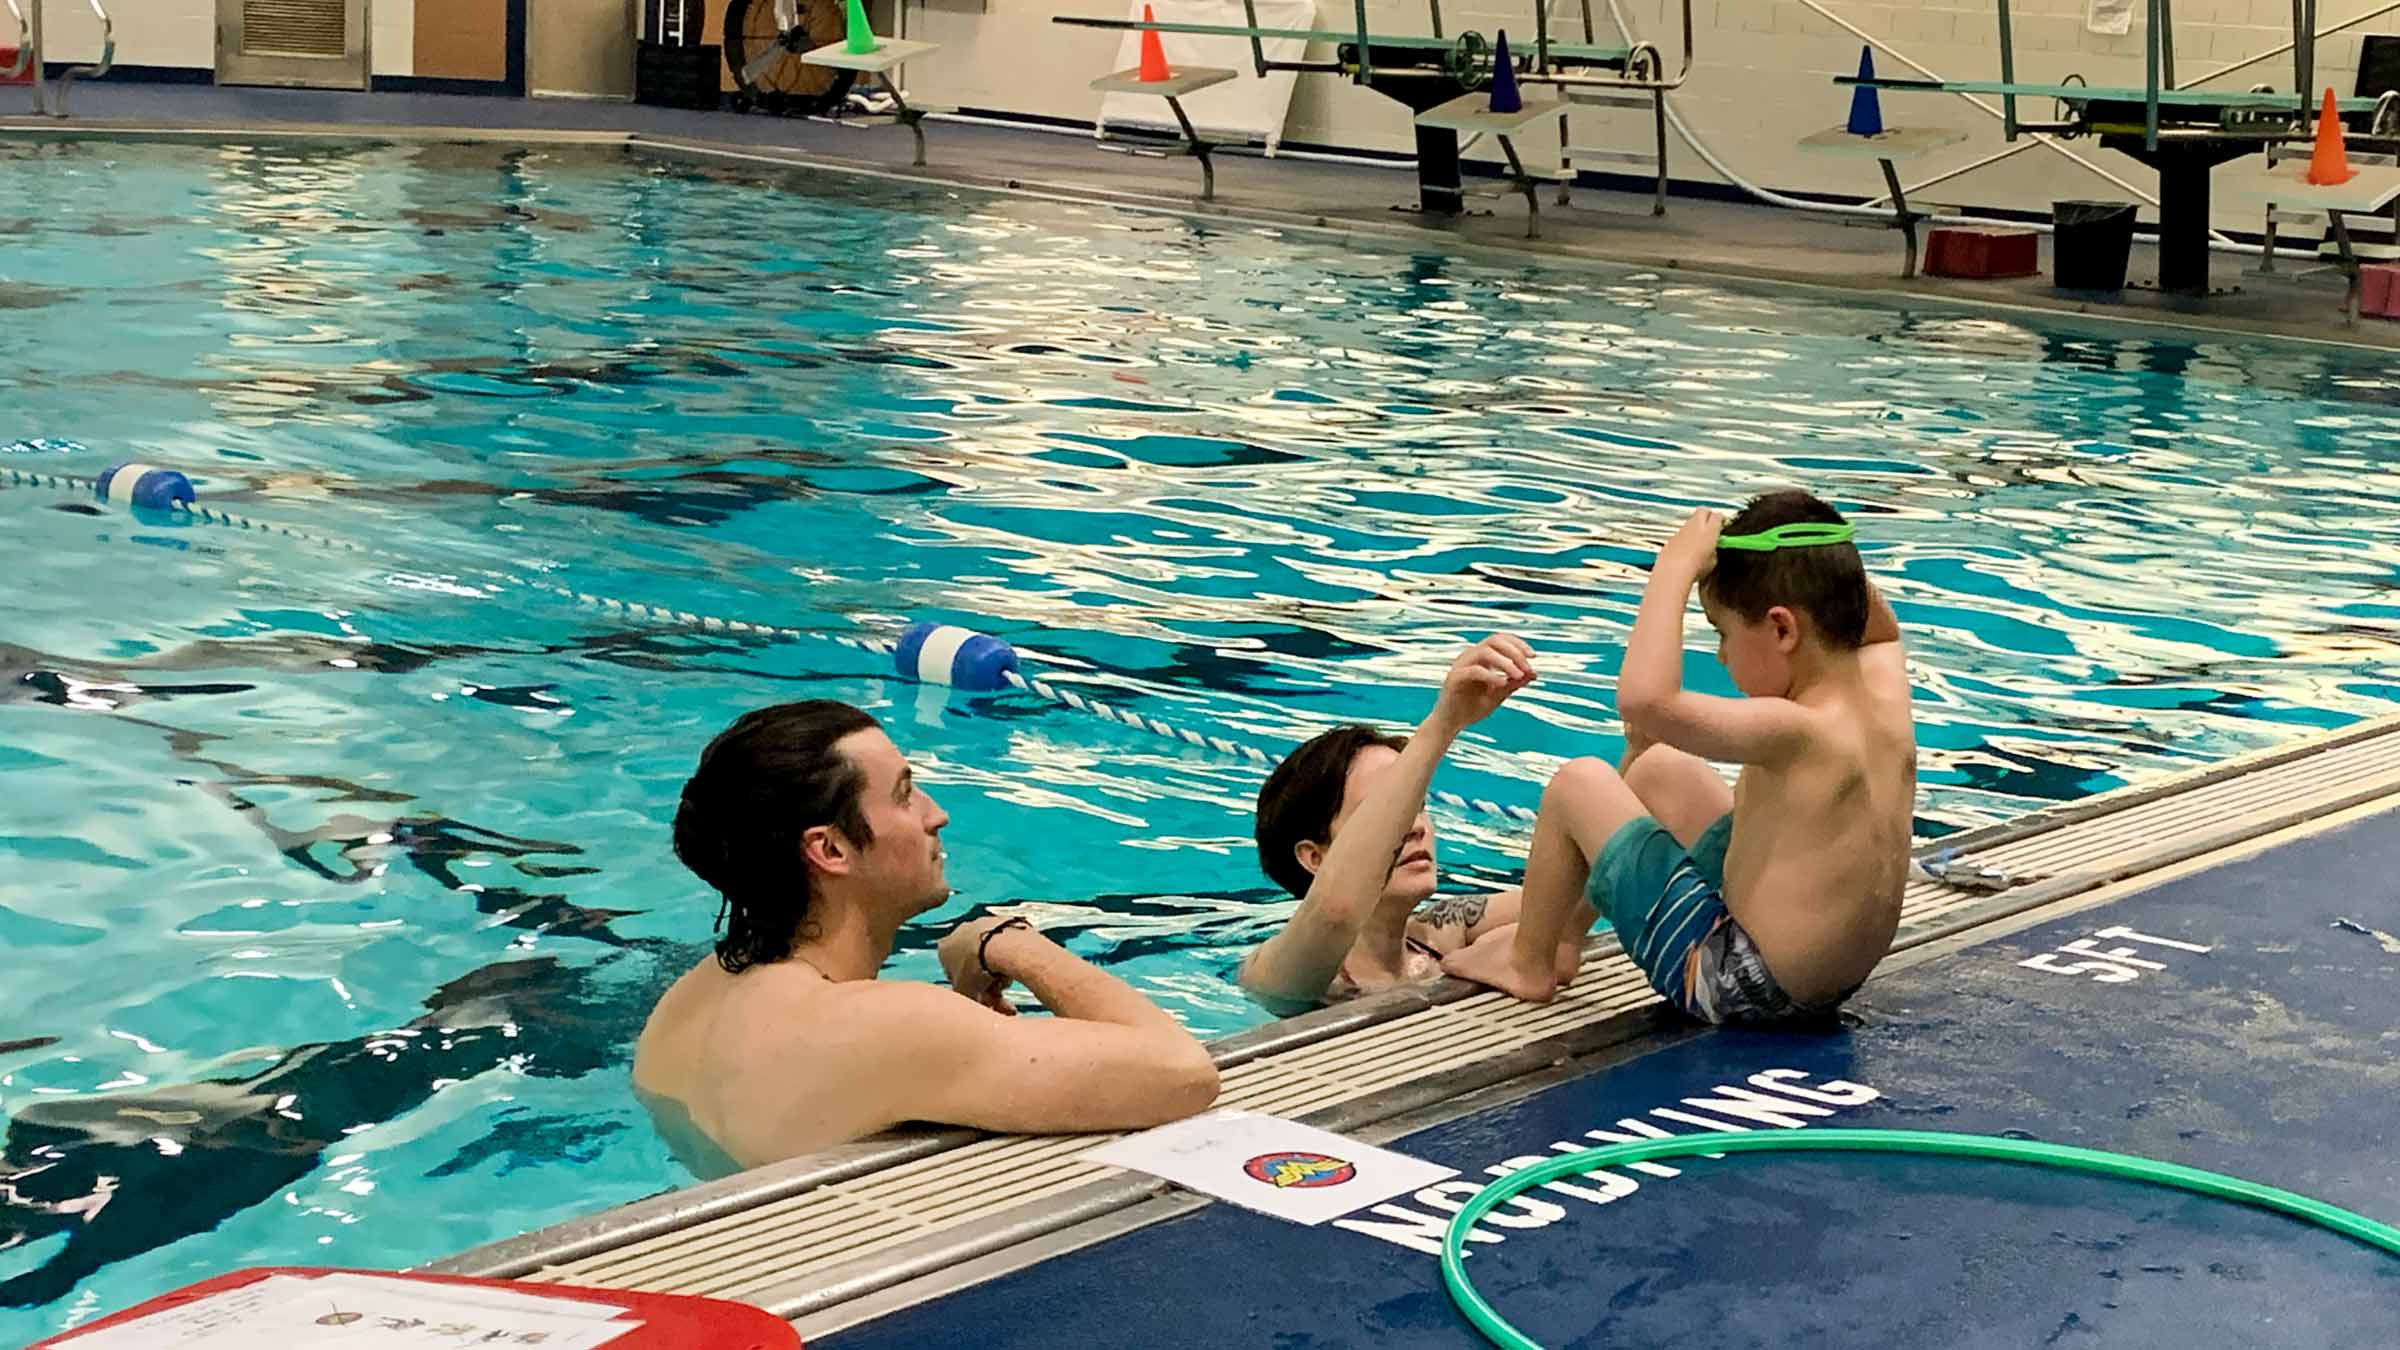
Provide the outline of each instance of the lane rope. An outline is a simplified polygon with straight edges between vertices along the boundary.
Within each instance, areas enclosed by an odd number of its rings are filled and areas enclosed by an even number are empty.
[[[899,656],[903,642],[896,638],[815,631],[634,601],[488,569],[469,569],[503,582],[617,617],[665,627],[794,641],[821,640],[892,661]],[[993,674],[1000,686],[1124,727],[1235,758],[1257,767],[1272,768],[1281,757],[1215,728],[1195,730],[1086,695],[1067,685],[1016,669],[1013,662]],[[378,558],[414,572],[437,572],[414,559],[348,539],[225,511],[195,500],[176,504],[169,513],[222,529],[281,537],[351,554]],[[1454,810],[1529,825],[1537,818],[1533,808],[1433,788],[1428,800]],[[0,463],[0,483],[100,496],[102,479],[35,472]]]

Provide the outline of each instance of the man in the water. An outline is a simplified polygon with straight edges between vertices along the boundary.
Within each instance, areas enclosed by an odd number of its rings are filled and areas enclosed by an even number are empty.
[[[808,700],[749,712],[709,744],[683,793],[673,829],[676,856],[724,897],[724,933],[714,952],[663,994],[638,1042],[632,1079],[672,1146],[709,1172],[759,1165],[854,1140],[909,1121],[1030,1134],[1148,1128],[1199,1112],[1215,1099],[1219,1080],[1209,1052],[1177,1022],[1129,986],[1052,943],[1023,920],[986,918],[958,926],[938,946],[950,987],[876,978],[902,924],[948,899],[940,834],[949,818],[915,783],[909,764],[871,716],[842,702]],[[1014,1019],[1004,992],[1021,983],[1055,1016]]]

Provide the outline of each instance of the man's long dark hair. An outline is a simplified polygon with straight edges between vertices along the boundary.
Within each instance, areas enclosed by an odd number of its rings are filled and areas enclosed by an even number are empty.
[[[874,717],[838,700],[811,700],[771,706],[745,714],[708,744],[683,790],[672,830],[677,859],[721,894],[723,935],[714,948],[721,967],[730,974],[787,958],[807,923],[813,897],[808,866],[799,849],[803,831],[821,825],[834,825],[855,848],[873,842],[860,802],[866,774],[836,746],[843,737],[879,726]]]

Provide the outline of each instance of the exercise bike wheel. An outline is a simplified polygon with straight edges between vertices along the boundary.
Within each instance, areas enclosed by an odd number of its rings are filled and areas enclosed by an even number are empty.
[[[807,115],[827,111],[842,104],[856,78],[856,72],[809,65],[800,59],[806,51],[843,40],[847,16],[841,0],[729,0],[725,12],[722,51],[738,89],[737,104],[746,101],[770,113]]]

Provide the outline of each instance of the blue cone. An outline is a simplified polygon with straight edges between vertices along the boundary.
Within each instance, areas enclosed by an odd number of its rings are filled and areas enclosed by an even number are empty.
[[[1522,103],[1504,29],[1497,34],[1492,57],[1492,71],[1489,110],[1498,113],[1514,113],[1522,111]]]
[[[1854,87],[1852,103],[1846,129],[1851,134],[1861,136],[1875,136],[1884,133],[1877,89],[1870,85],[1861,84]],[[1873,80],[1874,74],[1870,47],[1863,47],[1858,73],[1858,80]]]

